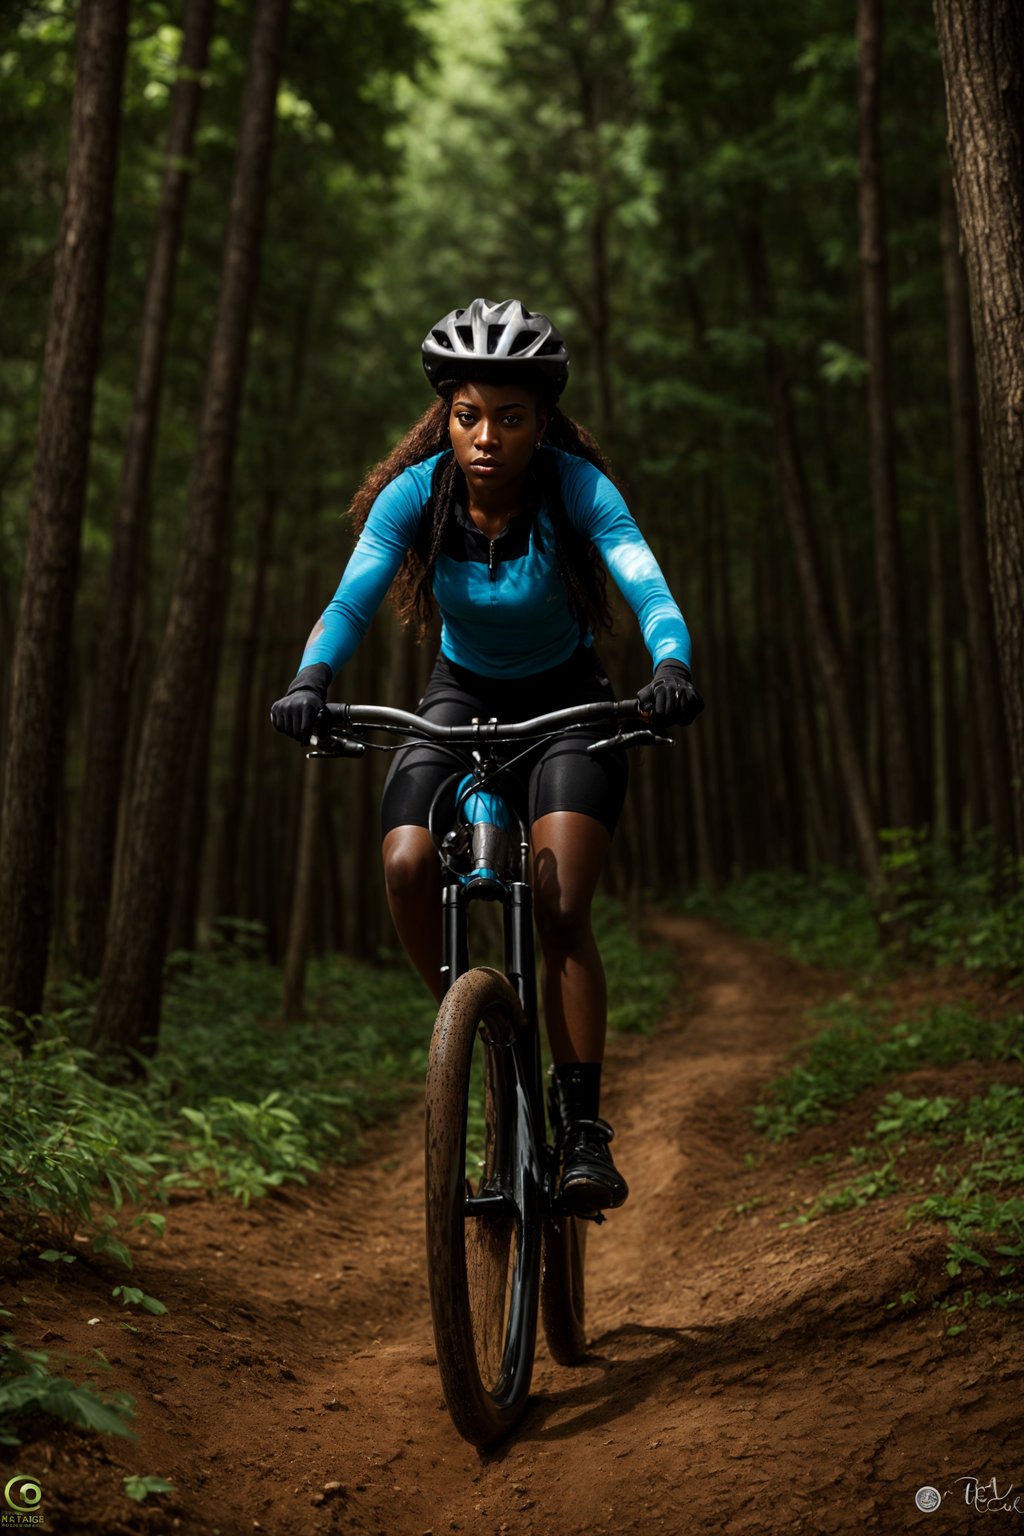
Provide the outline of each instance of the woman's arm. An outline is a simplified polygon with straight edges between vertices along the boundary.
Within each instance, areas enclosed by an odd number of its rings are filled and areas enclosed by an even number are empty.
[[[657,561],[619,491],[610,480],[588,461],[562,454],[562,488],[566,509],[575,526],[594,543],[618,588],[636,616],[654,665],[672,658],[689,667],[691,652],[690,636],[683,616],[669,589]]]
[[[429,461],[404,472],[381,492],[375,501],[333,598],[311,631],[300,664],[300,670],[315,664],[326,664],[333,678],[354,653],[415,539],[422,508],[430,492],[431,476]]]

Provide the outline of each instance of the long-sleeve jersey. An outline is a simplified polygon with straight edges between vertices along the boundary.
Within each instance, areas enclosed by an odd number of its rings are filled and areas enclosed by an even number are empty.
[[[451,662],[491,678],[521,678],[555,667],[576,651],[582,637],[557,566],[554,530],[543,500],[535,514],[513,517],[501,537],[488,539],[460,505],[435,563],[432,589],[442,618],[441,651]],[[669,657],[690,664],[690,640],[686,624],[651,551],[615,485],[589,461],[546,446],[539,451],[555,456],[565,511],[578,532],[594,544],[619,589],[637,617],[654,665]],[[338,587],[302,657],[302,666],[323,661],[335,676],[355,650],[410,548],[424,550],[425,515],[440,454],[406,469],[377,496]]]

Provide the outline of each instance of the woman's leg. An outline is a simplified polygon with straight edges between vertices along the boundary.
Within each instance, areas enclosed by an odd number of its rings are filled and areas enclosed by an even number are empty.
[[[610,835],[606,827],[593,817],[572,811],[557,811],[542,816],[533,823],[531,834],[536,922],[543,962],[542,987],[545,1014],[553,1061],[558,1066],[574,1063],[598,1063],[603,1059],[607,1014],[607,996],[603,966],[591,926],[591,903],[608,854]]]
[[[613,1133],[608,1123],[598,1118],[607,1013],[607,997],[603,967],[591,926],[591,903],[607,854],[611,834],[600,820],[578,812],[558,811],[537,818],[531,830],[537,927],[543,959],[543,997],[558,1094],[567,1124],[559,1192],[564,1206],[577,1214],[591,1216],[606,1208],[620,1206],[628,1196],[628,1185],[615,1166],[609,1146]]]
[[[387,832],[383,839],[382,848],[388,904],[400,942],[413,964],[436,999],[441,1000],[441,883],[439,862],[432,838],[426,827],[415,825],[401,825]]]

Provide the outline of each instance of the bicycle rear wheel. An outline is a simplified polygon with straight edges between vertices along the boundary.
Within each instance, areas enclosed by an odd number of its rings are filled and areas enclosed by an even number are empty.
[[[584,1273],[588,1222],[568,1214],[557,1214],[547,1217],[544,1224],[541,1306],[545,1338],[552,1358],[561,1365],[576,1365],[586,1353]]]
[[[496,971],[480,967],[460,976],[443,999],[432,1038],[426,1090],[426,1217],[429,1283],[436,1352],[446,1404],[459,1434],[479,1447],[497,1441],[510,1430],[525,1408],[532,1374],[538,1309],[540,1264],[540,1182],[528,1080],[516,1036],[523,1023],[519,999],[506,978]]]

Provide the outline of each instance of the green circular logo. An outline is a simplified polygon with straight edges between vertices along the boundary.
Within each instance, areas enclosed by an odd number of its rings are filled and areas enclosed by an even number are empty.
[[[4,1489],[5,1501],[10,1509],[21,1514],[34,1513],[38,1508],[42,1499],[42,1490],[38,1481],[34,1478],[18,1473],[9,1480]]]

